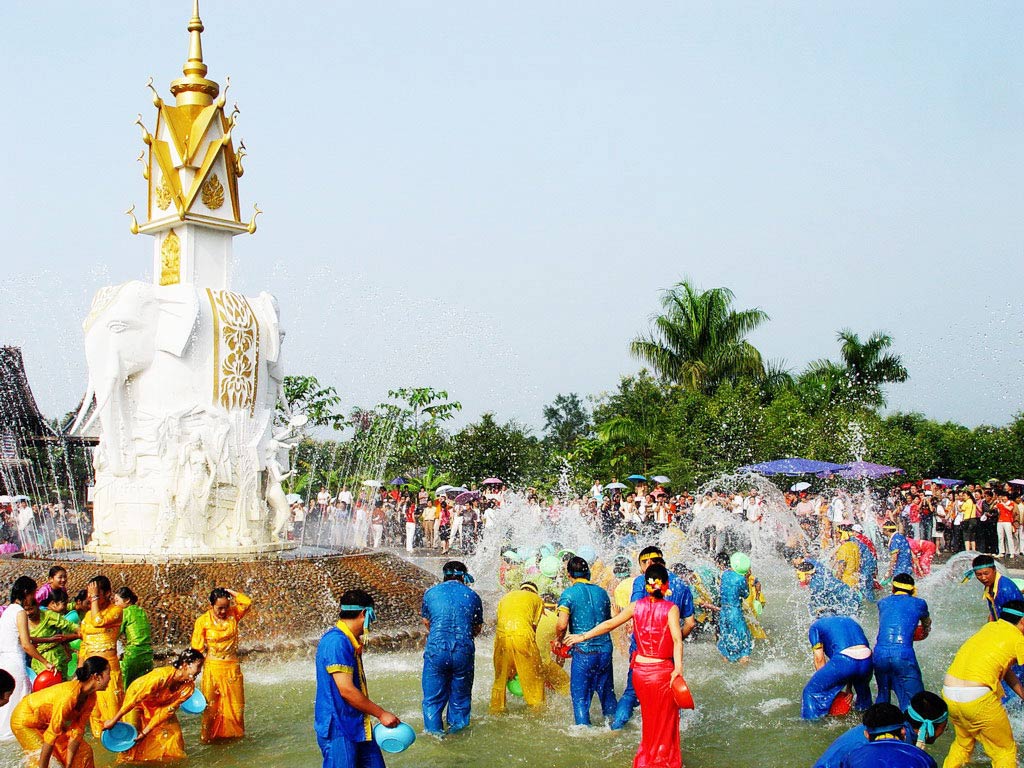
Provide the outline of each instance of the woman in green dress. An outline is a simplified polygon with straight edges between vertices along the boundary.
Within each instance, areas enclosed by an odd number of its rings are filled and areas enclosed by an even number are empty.
[[[68,668],[71,657],[71,653],[68,643],[79,638],[79,626],[66,618],[63,614],[69,597],[63,588],[55,588],[49,592],[42,607],[36,604],[25,612],[29,622],[29,634],[39,654],[64,674]],[[31,667],[37,674],[45,669],[44,665],[36,659],[31,659]]]
[[[135,593],[128,587],[120,587],[113,596],[115,605],[123,607],[121,633],[124,637],[124,648],[120,662],[125,689],[135,680],[153,669],[153,656],[150,625],[144,610],[137,603],[138,599]]]

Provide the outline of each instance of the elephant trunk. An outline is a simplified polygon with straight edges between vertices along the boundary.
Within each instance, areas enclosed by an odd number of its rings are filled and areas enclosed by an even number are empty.
[[[87,384],[87,389],[80,406],[75,419],[68,432],[73,435],[82,434],[88,429],[95,417],[95,414],[83,425],[91,408],[95,393],[95,388],[91,375]]]
[[[103,443],[110,470],[115,476],[126,476],[134,470],[134,447],[124,401],[124,378],[118,373],[105,375],[97,384],[97,406],[92,418],[99,417]]]

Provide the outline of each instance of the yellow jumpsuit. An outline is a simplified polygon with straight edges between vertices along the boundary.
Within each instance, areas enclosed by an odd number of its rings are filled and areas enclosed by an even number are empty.
[[[131,748],[118,756],[118,763],[140,763],[178,760],[186,757],[183,735],[175,713],[180,705],[194,693],[195,685],[191,679],[174,689],[172,679],[175,669],[171,666],[157,668],[132,682],[126,691],[122,707],[132,707],[123,719],[135,726],[140,735],[147,727],[150,733]]]
[[[761,604],[762,609],[765,602],[763,593],[752,572],[748,571],[746,577],[748,588],[748,597],[743,599],[742,603],[745,620],[754,640],[767,640],[767,634],[759,621],[758,614],[754,606],[755,601]]]
[[[121,705],[124,692],[123,681],[117,653],[117,643],[121,627],[123,609],[111,603],[100,612],[100,619],[95,619],[92,610],[87,611],[80,623],[81,643],[78,653],[80,667],[90,656],[100,656],[106,659],[110,666],[110,681],[107,690],[96,692],[96,705],[92,712],[90,723],[92,734],[97,740],[101,736],[103,723],[114,717]]]
[[[838,547],[835,553],[835,561],[844,563],[843,571],[839,576],[840,580],[856,590],[860,588],[860,551],[855,541],[848,539]]]
[[[988,688],[990,692],[971,702],[961,703],[946,698],[949,710],[949,720],[955,729],[955,737],[943,764],[943,768],[963,768],[970,760],[976,741],[980,741],[994,768],[1017,768],[1017,747],[1007,713],[1001,702],[1002,693],[1001,679],[1011,664],[1024,664],[1024,635],[1013,625],[1001,619],[987,624],[965,642],[958,651],[947,673],[962,680],[976,682]]]
[[[536,632],[536,640],[540,655],[545,685],[559,694],[568,696],[570,679],[568,674],[558,662],[551,651],[551,642],[556,638],[557,624],[557,614],[554,605],[550,609],[546,607],[538,622]]]
[[[613,590],[612,599],[615,614],[625,609],[630,603],[634,578],[630,576],[620,580]],[[630,640],[632,633],[632,620],[613,630],[612,635],[613,644],[623,657],[628,657]]]
[[[81,684],[75,679],[28,695],[19,702],[12,713],[11,728],[16,738],[25,751],[30,768],[37,768],[39,753],[45,743],[53,745],[52,758],[56,758],[64,768],[93,768],[94,760],[91,746],[84,741],[84,731],[97,702],[96,695],[89,696],[75,709],[81,692]],[[68,765],[67,757],[70,741],[75,738],[83,739],[76,752],[74,760]]]
[[[196,620],[191,642],[192,647],[206,655],[200,688],[208,703],[202,717],[200,738],[205,744],[220,739],[240,738],[244,736],[244,682],[237,655],[238,637],[238,623],[251,607],[251,599],[239,592],[235,594],[235,604],[229,610],[227,618],[222,621],[216,618],[210,609]]]
[[[537,594],[529,590],[520,589],[509,593],[502,597],[497,606],[497,620],[493,656],[495,680],[492,687],[490,711],[494,713],[506,711],[506,682],[518,673],[525,703],[530,706],[539,706],[544,703],[545,695],[541,656],[537,643],[535,628],[543,611],[543,601]]]

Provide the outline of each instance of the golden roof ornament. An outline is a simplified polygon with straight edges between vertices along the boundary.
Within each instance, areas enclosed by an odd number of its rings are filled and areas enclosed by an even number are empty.
[[[183,68],[184,77],[173,81],[170,87],[171,92],[176,98],[176,106],[209,106],[219,93],[219,84],[204,77],[209,70],[203,61],[201,34],[205,29],[199,14],[199,0],[193,0],[193,13],[188,25],[190,40],[188,58]]]

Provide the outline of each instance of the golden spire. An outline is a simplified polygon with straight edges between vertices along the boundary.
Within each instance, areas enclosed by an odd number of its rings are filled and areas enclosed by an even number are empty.
[[[188,59],[183,68],[184,77],[171,82],[170,91],[176,98],[176,106],[209,106],[219,92],[219,84],[205,78],[208,69],[203,61],[201,37],[204,27],[199,14],[199,0],[193,0],[193,13],[188,25],[190,36]]]

